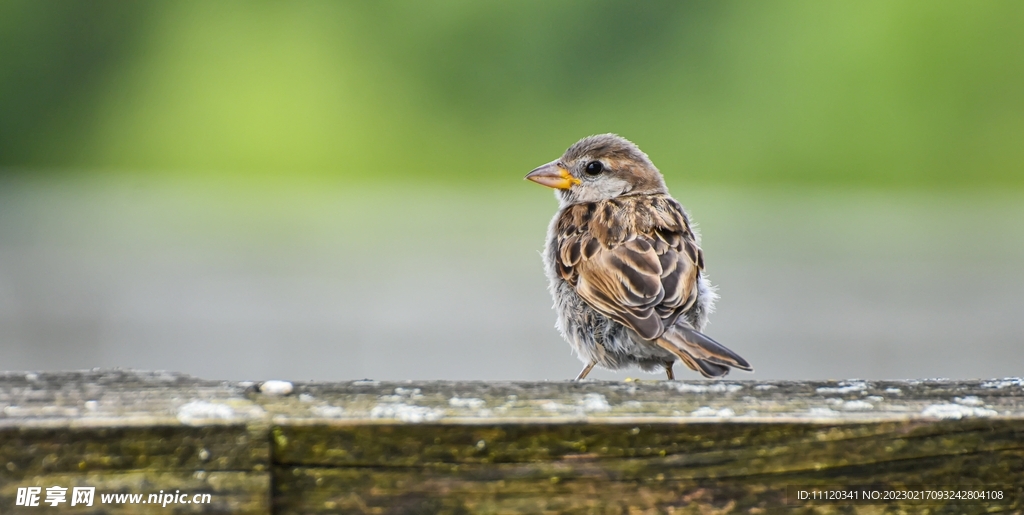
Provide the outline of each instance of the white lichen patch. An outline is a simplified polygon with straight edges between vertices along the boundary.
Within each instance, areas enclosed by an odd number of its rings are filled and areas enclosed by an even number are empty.
[[[581,401],[581,406],[584,411],[609,411],[611,408],[606,398],[603,394],[595,393],[587,393]]]
[[[690,413],[691,416],[698,417],[706,417],[729,418],[735,416],[735,412],[730,408],[717,409],[707,406],[703,406]]]
[[[410,389],[408,388],[396,387],[394,390],[394,395],[382,395],[377,399],[381,402],[403,402],[406,400],[413,400],[422,398],[423,396],[420,388],[414,388]]]
[[[842,394],[866,391],[868,386],[866,382],[858,381],[860,382],[839,383],[841,386],[833,387],[820,387],[816,389],[817,393],[824,394]]]
[[[840,416],[839,412],[827,407],[815,407],[808,410],[809,414],[814,417],[827,417],[831,418]]]
[[[890,387],[885,389],[885,392],[891,394],[902,394],[902,390],[900,388]]]
[[[402,403],[392,403],[388,404],[379,404],[373,407],[370,412],[371,419],[393,419],[409,423],[415,423],[435,421],[444,417],[444,411],[432,408]]]
[[[958,397],[954,398],[954,402],[966,406],[983,406],[984,402],[976,396],[967,396],[963,397]]]
[[[604,395],[597,393],[590,393],[577,397],[575,404],[565,404],[554,401],[548,401],[543,403],[539,406],[542,410],[555,413],[569,414],[579,416],[583,416],[591,412],[610,411],[611,407]]]
[[[775,385],[767,384],[763,384],[761,385],[757,385],[753,388],[756,390],[761,391],[771,390],[777,387]]]
[[[202,401],[192,401],[178,408],[176,418],[185,425],[192,425],[214,420],[226,420],[234,418],[235,412],[233,408],[225,404]]]
[[[922,412],[923,416],[942,419],[961,419],[965,417],[988,417],[997,415],[996,411],[989,409],[965,406],[958,404],[947,403],[943,404],[935,404],[927,406]]]
[[[847,401],[843,403],[842,407],[844,410],[855,411],[870,410],[874,408],[872,404],[868,402],[860,400],[853,400],[851,401]]]
[[[1004,378],[999,380],[987,381],[981,384],[981,388],[991,388],[1000,389],[1010,387],[1024,387],[1024,378]]]
[[[344,415],[345,411],[344,407],[325,405],[321,406],[316,406],[310,409],[316,416],[324,418],[340,418]]]
[[[486,403],[483,399],[470,397],[470,398],[453,397],[449,399],[449,405],[453,407],[460,408],[479,409],[484,407]]]
[[[546,411],[556,412],[563,410],[564,406],[556,402],[550,401],[541,405],[541,408]]]
[[[577,398],[574,405],[564,404],[553,401],[547,401],[540,405],[540,408],[546,411],[571,414],[582,416],[589,412],[610,411],[611,407],[603,394],[595,393],[589,393]]]
[[[676,390],[681,393],[732,393],[743,389],[743,386],[739,384],[724,383],[700,384],[695,384],[672,382],[666,382],[666,386]]]

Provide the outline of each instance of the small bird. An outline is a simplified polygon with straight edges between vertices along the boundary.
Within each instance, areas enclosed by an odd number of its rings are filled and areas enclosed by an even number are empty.
[[[583,380],[596,365],[611,370],[634,366],[649,372],[663,366],[669,380],[674,379],[673,366],[677,359],[706,377],[726,376],[730,367],[752,371],[746,360],[702,333],[717,296],[703,271],[704,261],[698,237],[681,205],[670,196],[661,173],[635,144],[613,133],[586,137],[570,147],[561,158],[532,170],[525,178],[554,189],[560,206],[549,226],[543,259],[557,316],[556,327],[586,366],[575,379]]]

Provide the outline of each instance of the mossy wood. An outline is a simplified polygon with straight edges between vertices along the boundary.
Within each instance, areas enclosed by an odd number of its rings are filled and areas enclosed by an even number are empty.
[[[0,374],[0,513],[532,513],[886,513],[1022,513],[1024,504],[1024,380],[1014,378],[988,381],[808,382],[694,381],[495,383],[471,382],[388,383],[372,381],[297,384],[290,395],[261,394],[258,385],[200,380],[178,374],[116,371]],[[878,504],[796,503],[791,488],[856,485],[927,486],[1004,492],[1000,501],[891,502]],[[15,506],[19,487],[46,487],[95,486],[94,506]],[[150,494],[160,492],[210,493],[210,504],[136,504],[101,502],[101,493]]]

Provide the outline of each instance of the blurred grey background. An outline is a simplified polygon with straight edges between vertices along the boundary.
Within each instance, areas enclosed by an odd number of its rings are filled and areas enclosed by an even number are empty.
[[[521,179],[584,135],[615,131],[637,142],[664,172],[670,189],[701,227],[708,272],[722,296],[707,332],[751,361],[757,372],[730,377],[769,379],[988,377],[1020,375],[1024,352],[1024,114],[1024,4],[953,2],[774,3],[625,2],[392,2],[388,3],[256,2],[78,3],[4,0],[0,4],[0,369],[75,369],[97,367],[164,369],[223,379],[569,379],[582,367],[557,333],[539,255],[556,203],[550,191]],[[594,378],[661,377],[634,371],[592,373]]]

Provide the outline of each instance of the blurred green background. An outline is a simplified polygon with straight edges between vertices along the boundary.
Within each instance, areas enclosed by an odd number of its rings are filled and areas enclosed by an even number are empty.
[[[1024,357],[1024,143],[1024,3],[1006,1],[737,2],[625,1],[421,2],[157,2],[0,0],[0,368],[162,367],[216,378],[570,378],[578,365],[556,333],[538,256],[546,224],[556,207],[549,193],[520,179],[588,133],[617,132],[638,143],[665,173],[668,185],[701,224],[710,273],[724,296],[709,333],[750,359],[762,378],[990,376],[1013,374]]]

